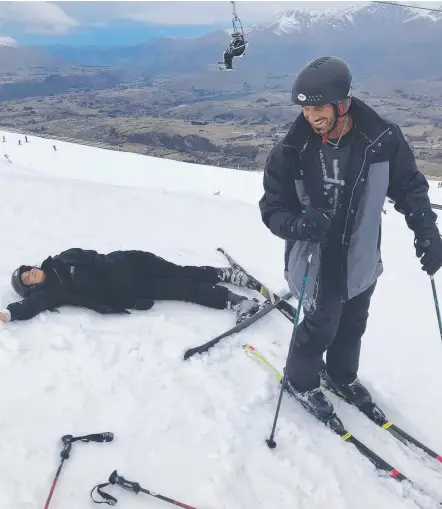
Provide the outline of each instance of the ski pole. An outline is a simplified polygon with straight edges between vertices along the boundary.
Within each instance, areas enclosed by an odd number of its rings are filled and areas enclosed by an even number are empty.
[[[55,476],[47,499],[45,504],[44,509],[48,509],[51,499],[55,489],[65,460],[69,458],[73,443],[77,441],[88,442],[108,442],[112,441],[114,436],[113,433],[105,432],[104,433],[94,434],[83,436],[78,437],[74,437],[71,435],[66,435],[61,438],[63,444],[63,448],[60,454],[61,458],[61,462],[58,468]]]
[[[442,341],[442,323],[437,293],[436,287],[434,279],[434,275],[431,275],[430,278],[433,296],[436,312],[438,323],[441,339]],[[416,242],[416,246],[418,244],[423,248],[427,248],[430,244],[430,240],[425,240],[427,241]]]
[[[114,507],[118,501],[116,498],[103,491],[102,488],[103,488],[109,485],[117,485],[136,494],[141,493],[147,494],[164,501],[186,509],[196,509],[194,507],[172,499],[141,487],[139,483],[126,480],[122,476],[118,475],[117,470],[114,470],[111,474],[107,483],[100,484],[94,487],[90,493],[91,498],[95,503],[100,504],[105,503]],[[93,493],[95,490],[103,499],[103,501],[94,500]]]
[[[434,279],[434,278],[433,274],[430,278],[432,289],[433,296],[436,312],[438,323],[441,339],[442,341],[442,323],[437,293],[436,287]]]
[[[305,293],[305,291],[308,279],[308,272],[310,267],[312,256],[312,244],[310,244],[309,249],[306,267],[301,287],[298,305],[296,313],[292,335],[290,342],[288,355],[286,362],[286,366],[288,365],[291,359],[292,352],[295,341],[298,328],[299,320],[300,315]],[[280,409],[283,392],[287,383],[286,374],[287,369],[284,369],[280,392],[270,437],[266,441],[268,447],[272,449],[276,447],[276,443],[274,439],[275,432]]]

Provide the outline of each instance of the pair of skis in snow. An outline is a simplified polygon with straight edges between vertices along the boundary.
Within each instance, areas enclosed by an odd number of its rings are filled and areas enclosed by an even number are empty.
[[[296,309],[285,300],[291,297],[290,293],[280,297],[256,279],[227,253],[221,248],[217,250],[224,254],[232,267],[237,268],[245,272],[252,281],[256,290],[266,299],[262,309],[256,314],[208,342],[198,347],[188,349],[183,356],[185,360],[197,353],[204,353],[217,344],[222,339],[243,330],[254,323],[267,313],[276,308],[294,324],[296,316]],[[324,424],[345,441],[353,444],[362,455],[371,461],[378,470],[385,472],[391,477],[400,482],[406,481],[417,491],[434,499],[436,498],[412,481],[359,440],[347,430],[335,412],[330,419]],[[387,432],[403,444],[411,448],[416,447],[425,453],[437,462],[442,462],[442,456],[438,454],[415,438],[397,426],[385,416],[385,414],[377,404],[373,403],[365,408],[358,408],[368,419]],[[247,354],[255,359],[262,365],[270,369],[280,383],[283,377],[256,348],[248,344],[243,346]],[[438,501],[439,504],[442,508],[442,502]],[[340,394],[334,393],[342,399]],[[348,400],[346,403],[353,404]]]

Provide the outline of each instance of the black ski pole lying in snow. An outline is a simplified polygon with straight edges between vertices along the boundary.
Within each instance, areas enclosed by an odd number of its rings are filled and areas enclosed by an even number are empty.
[[[63,444],[63,448],[60,454],[61,458],[61,462],[58,468],[53,482],[47,499],[45,504],[44,509],[48,509],[51,499],[53,494],[65,460],[69,458],[73,443],[77,441],[88,442],[111,442],[114,437],[113,433],[107,432],[102,433],[76,437],[71,436],[73,435],[66,435],[61,438]]]
[[[293,348],[295,341],[298,328],[300,314],[304,299],[305,291],[308,279],[308,274],[312,257],[312,244],[310,244],[304,276],[302,281],[298,303],[298,306],[294,323],[293,331],[289,347],[289,350],[286,362],[286,367],[289,363],[291,358]],[[287,370],[284,368],[284,372],[278,401],[273,424],[270,436],[266,441],[268,447],[272,449],[276,447],[276,443],[274,439],[275,432],[280,409],[282,397],[287,381],[286,374]]]
[[[122,476],[118,475],[117,470],[114,470],[110,476],[107,483],[100,484],[94,487],[91,492],[90,495],[93,501],[98,504],[102,504],[105,503],[112,506],[115,506],[117,502],[116,498],[101,490],[110,485],[117,485],[136,494],[141,493],[147,494],[164,501],[186,509],[197,509],[194,507],[164,496],[157,493],[141,487],[139,483],[126,480]],[[102,497],[103,501],[94,500],[93,494],[94,490]]]

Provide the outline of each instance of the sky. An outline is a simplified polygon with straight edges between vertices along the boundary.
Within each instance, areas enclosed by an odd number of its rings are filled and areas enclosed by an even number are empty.
[[[72,44],[76,45],[99,44],[133,44],[157,36],[196,37],[214,29],[230,27],[232,16],[232,7],[229,1],[142,1],[138,2],[126,1],[109,2],[105,1],[68,2],[22,1],[2,1],[0,12],[0,36],[10,36],[22,44]],[[261,22],[275,17],[278,12],[299,8],[321,10],[328,8],[340,8],[364,2],[340,1],[335,2],[317,1],[236,1],[237,14],[245,26]],[[419,2],[419,4],[439,7],[440,2]]]
[[[118,1],[114,2],[100,1],[73,2],[15,1],[2,1],[0,12],[0,36],[8,36],[23,44],[71,44],[76,45],[99,44],[131,44],[144,41],[153,36],[196,37],[215,29],[230,27],[232,16],[232,7],[230,1]],[[244,26],[264,21],[275,17],[278,12],[299,8],[308,8],[323,9],[330,6],[341,7],[355,2],[269,1],[240,1],[236,3],[237,13]]]

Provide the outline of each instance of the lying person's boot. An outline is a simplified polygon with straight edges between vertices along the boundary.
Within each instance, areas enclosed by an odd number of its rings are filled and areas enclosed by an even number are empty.
[[[236,313],[237,317],[236,322],[238,324],[250,317],[260,310],[260,305],[258,299],[249,299],[245,297],[229,292],[227,302],[227,309],[233,309]]]
[[[251,289],[255,289],[256,284],[253,282],[245,272],[240,269],[229,267],[219,269],[219,277],[221,282],[230,283],[242,287]]]

